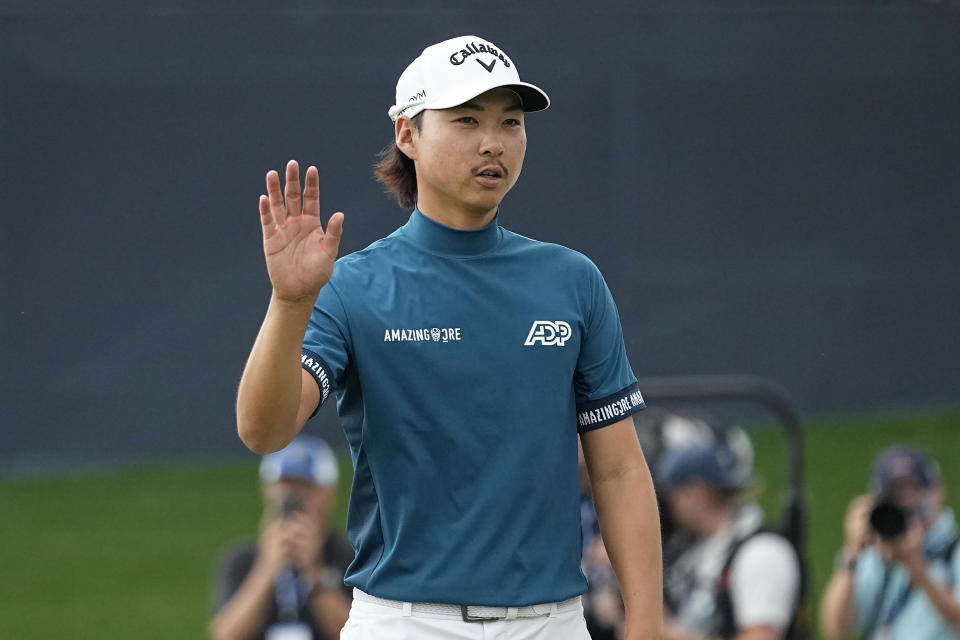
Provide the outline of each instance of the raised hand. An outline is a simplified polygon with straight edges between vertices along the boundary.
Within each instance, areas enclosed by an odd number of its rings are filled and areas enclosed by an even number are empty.
[[[277,299],[291,302],[312,301],[331,277],[336,259],[342,230],[343,213],[332,214],[325,232],[319,217],[319,178],[317,169],[312,166],[308,168],[302,195],[300,188],[298,163],[291,159],[286,168],[284,193],[281,192],[278,172],[271,170],[266,175],[267,195],[260,195],[259,208],[262,226],[264,251],[268,273]]]
[[[869,515],[874,502],[873,495],[862,495],[855,498],[850,502],[844,522],[845,540],[845,551],[851,555],[856,555],[871,541],[872,533],[869,522]]]

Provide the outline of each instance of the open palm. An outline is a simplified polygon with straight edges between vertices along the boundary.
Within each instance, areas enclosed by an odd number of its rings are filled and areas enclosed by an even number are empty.
[[[263,234],[264,252],[269,276],[276,296],[282,300],[295,301],[314,298],[331,277],[336,259],[342,230],[343,213],[335,213],[330,219],[325,232],[319,217],[319,177],[316,167],[308,167],[302,194],[299,179],[299,165],[291,159],[286,168],[284,190],[282,194],[278,173],[272,170],[266,174],[267,195],[260,195],[259,208]]]

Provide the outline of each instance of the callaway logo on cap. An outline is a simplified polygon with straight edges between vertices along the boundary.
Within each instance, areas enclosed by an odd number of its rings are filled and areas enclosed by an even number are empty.
[[[426,109],[443,109],[457,106],[493,88],[506,87],[516,92],[522,100],[523,110],[528,112],[546,109],[550,103],[547,94],[534,85],[520,81],[516,66],[503,50],[486,40],[475,36],[460,36],[428,47],[407,67],[398,80],[396,91],[396,102],[387,112],[394,122],[400,117],[412,118]]]

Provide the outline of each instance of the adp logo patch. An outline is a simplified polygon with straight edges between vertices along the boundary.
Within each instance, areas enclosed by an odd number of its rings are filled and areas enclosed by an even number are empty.
[[[564,321],[535,321],[532,326],[523,346],[532,346],[539,343],[545,346],[564,346],[565,342],[572,336],[572,330],[569,324]]]

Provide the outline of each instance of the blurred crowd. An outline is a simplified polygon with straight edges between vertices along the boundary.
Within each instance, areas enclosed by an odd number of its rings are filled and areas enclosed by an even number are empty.
[[[794,542],[767,523],[752,494],[754,450],[745,431],[705,412],[648,410],[636,418],[637,431],[655,481],[661,512],[664,571],[664,640],[685,640],[724,638],[776,639],[804,637],[803,607],[804,573]],[[590,540],[582,561],[591,586],[584,599],[588,624],[594,639],[620,639],[625,618],[599,535],[584,536]],[[585,530],[592,527],[589,508],[583,508]],[[589,485],[582,485],[583,501],[589,503]],[[591,576],[604,576],[604,580],[594,580]]]
[[[704,412],[678,410],[670,412],[647,411],[636,418],[637,430],[655,481],[661,513],[664,560],[664,640],[794,640],[814,637],[810,613],[814,598],[808,588],[808,571],[800,546],[801,533],[789,523],[768,522],[754,498],[753,448],[745,431]],[[856,637],[866,640],[955,640],[960,637],[960,560],[956,551],[960,534],[952,509],[946,508],[939,467],[926,453],[903,443],[886,448],[864,474],[868,492],[852,498],[843,523],[828,523],[844,530],[844,544],[836,558],[831,578],[819,599],[819,623],[821,636],[831,640]],[[590,508],[589,484],[582,475],[583,568],[591,583],[583,602],[593,639],[620,639],[624,620],[616,583]]]
[[[754,450],[746,431],[711,414],[693,410],[645,411],[634,420],[655,483],[661,512],[664,578],[664,640],[795,640],[813,637],[806,567],[796,529],[768,521],[754,498]],[[820,632],[831,640],[856,637],[872,640],[948,640],[960,638],[960,562],[956,549],[960,535],[952,510],[945,506],[939,467],[926,453],[905,445],[893,445],[878,457],[869,473],[869,492],[852,498],[843,526],[844,540],[828,584],[820,598]],[[211,637],[236,639],[335,640],[349,612],[351,593],[342,580],[353,553],[349,543],[329,525],[338,477],[336,458],[324,441],[301,434],[287,448],[263,458],[260,473],[264,509],[258,539],[227,550],[217,579]],[[602,541],[581,451],[580,468],[583,571],[591,587],[582,598],[588,627],[594,640],[620,640],[624,627],[624,611],[616,578]]]

